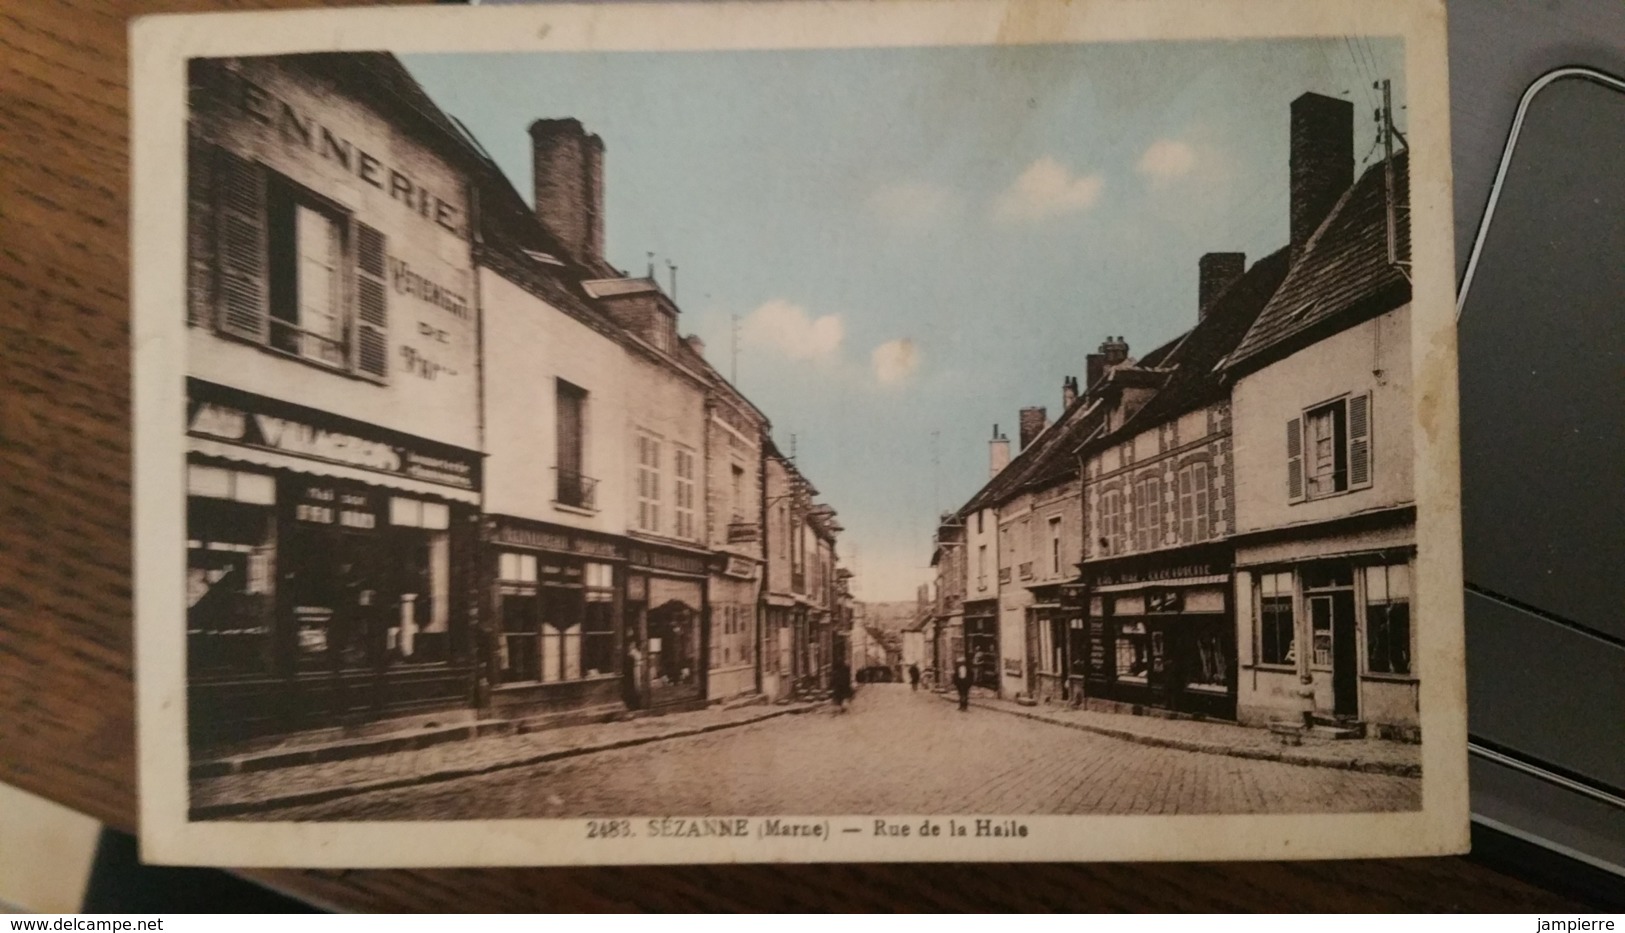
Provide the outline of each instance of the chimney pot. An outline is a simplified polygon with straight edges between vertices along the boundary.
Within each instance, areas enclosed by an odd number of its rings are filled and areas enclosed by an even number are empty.
[[[1120,337],[1109,337],[1100,345],[1099,351],[1104,361],[1104,367],[1108,368],[1120,365],[1128,359],[1129,345]]]
[[[1070,408],[1076,401],[1078,394],[1078,389],[1077,378],[1074,376],[1066,376],[1063,381],[1062,399],[1063,405],[1063,411]]]
[[[1010,447],[1009,440],[1000,433],[995,423],[992,438],[989,443],[989,462],[990,478],[995,477],[1008,465],[1010,458]]]
[[[1203,255],[1199,261],[1199,298],[1198,319],[1204,318],[1214,300],[1232,284],[1244,275],[1246,267],[1245,253],[1235,252],[1211,252]]]
[[[1311,92],[1302,95],[1292,102],[1290,112],[1290,246],[1295,257],[1353,182],[1353,103]]]

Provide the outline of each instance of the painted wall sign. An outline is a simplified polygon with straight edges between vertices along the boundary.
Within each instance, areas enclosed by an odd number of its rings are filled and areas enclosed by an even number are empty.
[[[225,83],[228,104],[254,120],[273,130],[285,145],[301,148],[339,166],[372,187],[382,191],[420,217],[454,234],[463,234],[463,213],[455,204],[430,191],[424,183],[399,167],[390,165],[323,122],[252,80],[239,74],[231,74]]]
[[[724,571],[725,575],[747,580],[755,580],[757,573],[757,563],[753,560],[735,555],[729,555]]]
[[[188,434],[197,436],[385,473],[402,475],[432,483],[464,489],[475,489],[475,468],[472,460],[430,455],[403,445],[326,428],[289,418],[250,412],[218,402],[194,402],[188,421]]]
[[[1228,574],[1230,568],[1228,562],[1210,561],[1205,563],[1193,563],[1147,568],[1123,568],[1105,572],[1095,579],[1095,585],[1112,585],[1128,583],[1153,582]]]
[[[616,560],[622,559],[621,549],[612,543],[560,531],[505,525],[499,525],[493,535],[494,541],[499,544]]]

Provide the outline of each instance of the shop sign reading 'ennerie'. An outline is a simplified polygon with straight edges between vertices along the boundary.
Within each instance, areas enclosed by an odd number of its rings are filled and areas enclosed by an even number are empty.
[[[319,427],[287,418],[248,412],[215,402],[194,402],[188,420],[188,434],[380,472],[403,475],[429,482],[466,489],[474,488],[474,471],[471,461],[430,455],[404,446]]]

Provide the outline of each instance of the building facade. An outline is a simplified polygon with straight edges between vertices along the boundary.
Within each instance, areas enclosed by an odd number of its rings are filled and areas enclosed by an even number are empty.
[[[476,686],[475,573],[482,465],[477,306],[474,299],[469,152],[456,132],[388,56],[314,56],[194,60],[190,69],[187,349],[189,719],[194,746],[293,730],[346,727],[413,713],[472,714]]]
[[[1293,246],[1299,254],[1290,274],[1226,365],[1236,412],[1237,462],[1236,607],[1242,672],[1237,715],[1249,723],[1299,716],[1298,691],[1307,687],[1313,716],[1329,727],[1407,739],[1419,739],[1419,693],[1414,644],[1423,615],[1414,598],[1415,508],[1411,447],[1416,407],[1412,392],[1407,212],[1408,160],[1403,152],[1372,165],[1355,181],[1351,154],[1352,115],[1346,102],[1308,94],[1293,103],[1294,125],[1316,144],[1294,172],[1295,200],[1300,185],[1331,205],[1324,216],[1294,217]]]

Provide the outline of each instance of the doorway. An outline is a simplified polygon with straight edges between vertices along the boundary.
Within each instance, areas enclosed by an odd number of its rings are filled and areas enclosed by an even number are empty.
[[[1359,711],[1358,657],[1353,594],[1349,589],[1312,595],[1308,598],[1315,666],[1330,669],[1332,675],[1333,713],[1340,718],[1357,718]]]

